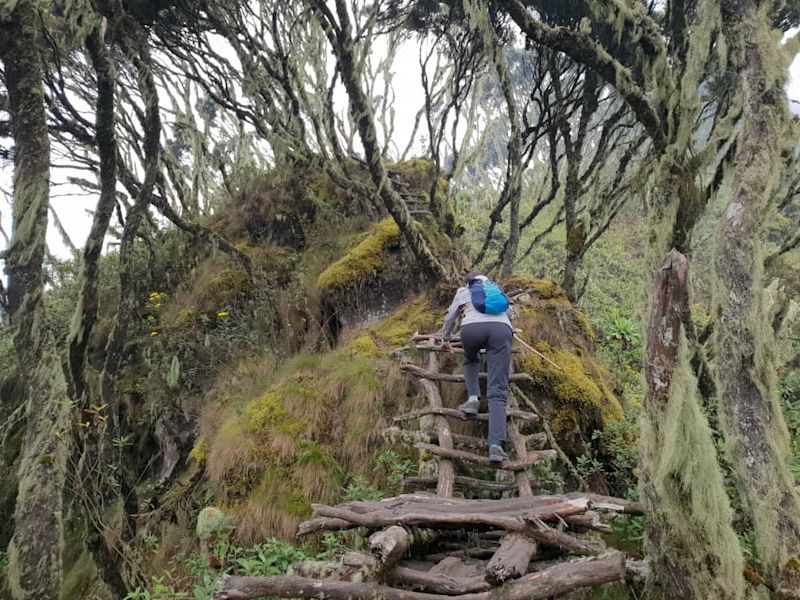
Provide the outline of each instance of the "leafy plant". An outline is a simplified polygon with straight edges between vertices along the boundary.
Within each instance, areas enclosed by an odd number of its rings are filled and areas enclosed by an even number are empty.
[[[597,474],[600,474],[604,472],[604,464],[595,458],[586,455],[582,455],[576,458],[576,468],[578,472],[582,477],[587,478]]]
[[[558,472],[554,470],[551,462],[540,463],[529,469],[528,473],[531,480],[536,481],[543,485],[543,490],[556,493],[563,491],[564,483],[563,476]]]
[[[375,460],[374,471],[385,471],[387,478],[387,491],[392,494],[397,493],[401,491],[403,481],[407,475],[413,471],[414,467],[414,462],[409,459],[402,459],[397,452],[391,449],[387,449],[379,454]]]
[[[641,344],[641,335],[638,327],[636,323],[630,319],[622,315],[618,309],[613,309],[607,318],[607,322],[604,333],[608,337],[616,341],[622,349],[627,349]]]

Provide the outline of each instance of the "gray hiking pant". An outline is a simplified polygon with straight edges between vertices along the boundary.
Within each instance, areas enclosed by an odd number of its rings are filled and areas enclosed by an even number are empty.
[[[509,378],[513,331],[507,324],[499,322],[485,322],[483,323],[472,323],[462,326],[460,335],[464,351],[464,373],[468,395],[480,397],[479,375],[480,363],[480,350],[485,348],[488,368],[487,395],[489,414],[489,444],[504,446],[506,438],[506,405],[509,389]]]

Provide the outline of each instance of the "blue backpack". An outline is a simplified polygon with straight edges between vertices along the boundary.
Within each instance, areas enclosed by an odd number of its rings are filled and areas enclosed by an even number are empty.
[[[486,314],[494,315],[504,313],[509,307],[509,300],[500,286],[491,281],[477,278],[469,279],[468,285],[471,296],[471,302],[477,311]]]

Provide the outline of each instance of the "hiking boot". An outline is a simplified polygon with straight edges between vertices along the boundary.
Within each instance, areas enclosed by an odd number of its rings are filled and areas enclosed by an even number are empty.
[[[460,405],[457,409],[466,414],[474,416],[478,414],[480,401],[478,397],[474,396],[470,396],[468,400]]]
[[[489,449],[489,458],[490,462],[497,463],[501,463],[507,461],[509,458],[508,454],[505,451],[502,446],[493,444]]]

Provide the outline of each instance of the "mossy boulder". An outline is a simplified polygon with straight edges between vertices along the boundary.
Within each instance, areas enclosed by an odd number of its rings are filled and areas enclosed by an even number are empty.
[[[574,455],[585,454],[593,432],[624,418],[622,406],[612,390],[610,376],[593,358],[594,334],[585,314],[573,307],[561,288],[553,281],[517,277],[507,281],[504,288],[514,296],[514,305],[518,316],[513,325],[523,331],[518,335],[561,368],[557,368],[520,346],[522,352],[517,361],[517,369],[531,376],[533,382],[523,386],[542,404],[554,434],[567,452]]]
[[[326,268],[318,277],[317,284],[320,294],[324,321],[329,329],[331,341],[336,342],[342,328],[352,328],[362,323],[374,321],[389,314],[419,292],[422,284],[421,277],[403,243],[399,228],[390,217],[372,225],[343,256]]]

